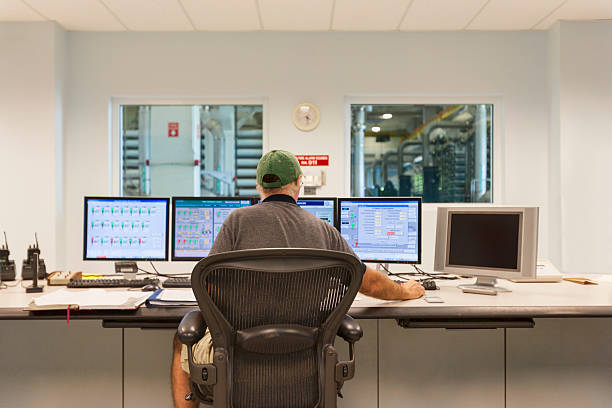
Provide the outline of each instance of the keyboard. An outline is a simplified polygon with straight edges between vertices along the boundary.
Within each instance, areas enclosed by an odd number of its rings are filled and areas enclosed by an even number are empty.
[[[143,279],[134,279],[130,280],[126,279],[107,279],[102,279],[73,280],[67,283],[67,288],[123,288],[121,287],[130,288],[139,288],[151,284],[159,284],[159,280],[147,278]]]
[[[165,288],[191,288],[191,278],[189,277],[173,277],[167,279],[162,283],[162,287]]]

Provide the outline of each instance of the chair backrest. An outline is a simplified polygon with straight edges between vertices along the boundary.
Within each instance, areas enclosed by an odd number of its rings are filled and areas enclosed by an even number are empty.
[[[199,262],[192,273],[192,286],[205,320],[211,332],[215,352],[224,353],[228,366],[217,373],[227,372],[227,381],[218,381],[214,391],[216,400],[219,393],[225,393],[230,406],[234,408],[273,407],[297,408],[323,406],[324,388],[329,386],[331,379],[325,379],[324,354],[327,345],[333,344],[336,333],[361,284],[362,272],[360,261],[352,255],[342,252],[314,249],[283,248],[244,250],[212,255]]]

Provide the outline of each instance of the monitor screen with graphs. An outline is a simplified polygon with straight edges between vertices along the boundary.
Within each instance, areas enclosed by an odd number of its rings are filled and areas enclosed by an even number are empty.
[[[83,260],[168,260],[169,198],[93,197],[84,197],[84,231]]]
[[[173,261],[197,261],[208,256],[215,238],[221,226],[229,214],[235,209],[252,205],[252,200],[248,198],[232,197],[173,197],[172,202],[173,221],[172,226],[173,237],[171,249]]]
[[[365,262],[392,263],[421,263],[421,199],[417,197],[372,197],[370,198],[340,198],[338,202],[340,233],[361,260]]]
[[[301,208],[306,210],[310,212],[318,218],[334,226],[335,226],[336,198],[327,198],[311,197],[309,198],[299,198],[297,203]]]

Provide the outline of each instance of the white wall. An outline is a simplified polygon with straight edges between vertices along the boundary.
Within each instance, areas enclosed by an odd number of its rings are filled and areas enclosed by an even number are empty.
[[[559,130],[560,150],[562,245],[563,269],[577,273],[583,272],[612,273],[612,199],[611,159],[612,155],[612,122],[610,118],[612,107],[612,76],[609,71],[612,64],[612,22],[595,22],[591,23],[562,23],[560,29],[560,115]]]
[[[34,242],[34,233],[37,232],[42,252],[40,256],[46,260],[48,270],[52,270],[62,261],[63,249],[62,237],[63,223],[61,218],[63,193],[62,188],[62,124],[63,70],[65,62],[65,32],[53,23],[0,23],[0,231],[6,231],[11,251],[11,258],[16,261],[17,274],[20,275],[21,261],[26,257],[26,247]]]
[[[82,241],[82,196],[88,194],[112,194],[109,179],[109,101],[111,97],[260,97],[265,99],[267,148],[286,148],[296,153],[330,154],[329,185],[320,192],[325,195],[345,195],[345,160],[349,159],[350,145],[345,144],[344,102],[347,95],[478,96],[495,96],[502,100],[503,120],[499,131],[503,145],[503,181],[501,203],[542,206],[540,252],[548,253],[548,139],[547,36],[540,32],[487,33],[215,33],[74,33],[68,33],[68,97],[65,113],[65,199],[67,239],[64,247],[69,266],[90,271],[111,271],[112,265],[97,263],[81,264]],[[314,132],[300,134],[290,120],[294,105],[309,100],[321,108],[321,124]],[[424,218],[424,264],[432,266],[434,211],[427,208]],[[164,270],[178,270],[176,265],[165,265]],[[190,264],[177,267],[189,270]]]

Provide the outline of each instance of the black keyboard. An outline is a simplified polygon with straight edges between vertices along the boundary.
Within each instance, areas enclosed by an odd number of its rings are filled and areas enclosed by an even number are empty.
[[[191,288],[191,278],[189,277],[173,277],[165,280],[162,284],[163,288]]]
[[[159,280],[146,278],[144,279],[134,279],[130,280],[126,279],[102,279],[72,280],[67,285],[68,288],[118,288],[122,287],[131,288],[139,288],[151,284],[159,284]]]

